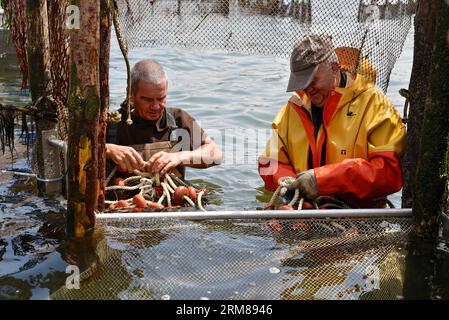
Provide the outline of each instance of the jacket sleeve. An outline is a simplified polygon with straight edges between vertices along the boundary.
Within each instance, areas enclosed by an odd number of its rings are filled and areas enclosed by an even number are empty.
[[[315,174],[317,181],[319,195],[337,195],[347,199],[371,200],[397,192],[402,188],[402,177],[401,158],[404,152],[405,144],[405,128],[398,113],[389,100],[380,93],[376,93],[371,100],[366,112],[362,125],[365,129],[368,144],[367,148],[368,158],[364,159],[359,158],[346,160],[340,163],[315,168]]]
[[[272,128],[273,128],[271,136],[266,146],[265,151],[258,159],[258,166],[259,174],[263,180],[267,190],[273,192],[277,189],[279,178],[288,176],[295,177],[296,175],[294,167],[290,163],[287,147],[284,143],[287,143],[282,130],[277,128],[284,128],[284,126],[279,126],[279,123],[286,117],[285,112],[286,106],[279,113],[273,123]]]

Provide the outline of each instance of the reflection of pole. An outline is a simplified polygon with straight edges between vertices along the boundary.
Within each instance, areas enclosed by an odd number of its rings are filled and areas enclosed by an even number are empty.
[[[43,102],[37,104],[39,111],[47,112],[56,114],[56,104],[47,98],[51,93],[50,54],[47,6],[47,0],[26,0],[26,7],[27,33],[27,51],[29,71],[30,89],[33,104],[40,100]],[[45,155],[45,151],[48,147],[47,143],[43,138],[43,131],[55,130],[57,126],[57,122],[46,119],[36,119],[37,138],[36,147],[36,158],[39,177],[46,179],[57,178],[61,176],[59,156],[55,151]],[[61,182],[46,182],[39,185],[39,191],[46,195],[61,194],[62,190],[62,186]]]
[[[405,261],[404,284],[403,286],[404,298],[409,300],[424,299],[426,300],[431,299],[432,280],[435,270],[435,244],[431,242],[429,243],[423,242],[417,239],[411,238],[407,244],[407,255]]]
[[[358,16],[358,22],[360,23],[364,21],[364,13],[365,7],[363,3],[363,0],[361,0],[359,1]]]
[[[449,254],[443,249],[439,249],[435,241],[424,241],[413,237],[408,240],[406,249],[405,270],[404,274],[403,295],[406,300],[422,300],[449,299]]]
[[[300,5],[301,18],[300,20],[303,24],[306,21],[307,17],[307,6],[305,2],[306,1],[302,1]]]
[[[76,0],[71,2],[80,8],[80,23],[82,27],[78,30],[74,29],[70,30],[70,47],[71,51],[70,64],[69,97],[69,137],[68,144],[70,162],[68,172],[69,183],[67,216],[68,222],[68,236],[83,237],[89,229],[93,228],[95,224],[95,215],[100,187],[98,177],[98,126],[100,107],[100,78],[99,74],[100,40],[100,0],[85,1],[81,0]]]
[[[267,6],[268,14],[271,15],[277,15],[279,12],[279,5],[280,5],[278,0],[269,0]]]
[[[229,14],[229,0],[220,0],[219,7],[219,13],[223,14],[224,16],[228,16]]]
[[[307,7],[307,13],[308,13],[307,17],[307,21],[310,25],[312,22],[312,7],[311,0],[308,0]]]
[[[311,0],[303,0],[298,4],[299,8],[299,18],[301,23],[305,23],[306,22],[309,24],[311,24],[312,20],[312,9]]]

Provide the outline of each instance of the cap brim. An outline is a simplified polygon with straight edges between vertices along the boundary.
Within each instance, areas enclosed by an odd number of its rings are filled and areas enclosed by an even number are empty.
[[[291,72],[288,84],[287,92],[291,92],[299,90],[303,90],[309,86],[312,81],[319,66],[318,65],[307,69],[296,72]]]

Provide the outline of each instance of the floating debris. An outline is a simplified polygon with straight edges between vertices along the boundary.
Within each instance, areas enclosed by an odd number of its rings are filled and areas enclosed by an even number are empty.
[[[384,228],[384,232],[387,233],[391,233],[402,232],[401,227],[399,224],[395,224],[387,222],[388,221],[383,221],[380,225],[380,227]]]
[[[276,274],[280,273],[280,269],[276,268],[277,267],[273,267],[269,269],[270,273],[272,274]]]

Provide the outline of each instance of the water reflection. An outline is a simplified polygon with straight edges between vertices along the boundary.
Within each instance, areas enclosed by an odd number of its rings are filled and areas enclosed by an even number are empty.
[[[407,253],[405,269],[404,298],[413,300],[434,299],[449,299],[449,278],[448,274],[449,262],[449,252],[447,243],[441,239],[437,241],[425,241],[411,237],[408,242],[407,247]]]

